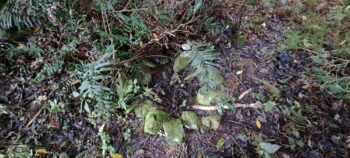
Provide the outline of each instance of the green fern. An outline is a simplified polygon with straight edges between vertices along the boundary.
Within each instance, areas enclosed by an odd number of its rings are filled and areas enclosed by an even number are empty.
[[[126,111],[129,107],[128,104],[138,91],[140,87],[137,84],[137,80],[128,80],[127,77],[121,77],[121,70],[116,64],[116,54],[115,45],[111,43],[106,49],[104,54],[97,60],[87,65],[87,69],[83,70],[83,72],[78,78],[82,80],[81,86],[79,88],[81,97],[84,101],[86,111],[91,115],[91,121],[101,120],[106,121],[111,119],[113,113],[112,111],[116,108],[120,108]],[[93,112],[89,111],[89,106],[93,107]]]
[[[107,46],[104,54],[97,60],[89,64],[85,65],[73,74],[80,80],[83,80],[79,88],[80,93],[79,93],[83,100],[84,108],[88,114],[90,122],[95,125],[97,120],[97,122],[101,120],[104,121],[110,120],[112,116],[112,110],[117,104],[115,101],[117,98],[116,94],[113,90],[113,84],[116,80],[112,74],[114,72],[117,70],[112,59],[116,52],[114,48],[114,44]],[[90,110],[90,107],[93,107],[93,110]]]
[[[210,44],[201,42],[189,41],[187,43],[182,45],[182,46],[185,51],[184,51],[179,55],[174,64],[174,70],[176,73],[186,68],[188,64],[195,70],[192,74],[187,77],[186,78],[186,79],[190,79],[196,76],[202,85],[207,85],[211,88],[214,88],[220,86],[223,82],[223,77],[222,77],[220,72],[217,67],[219,66],[213,62],[217,59],[217,56],[214,48],[215,47]]]
[[[64,63],[64,61],[57,59],[55,60],[54,60],[50,63],[45,65],[44,68],[44,70],[48,76],[52,76],[53,75],[61,70],[62,66]]]
[[[109,45],[111,46],[108,46],[105,54],[96,61],[90,64],[88,69],[82,76],[83,81],[80,87],[79,88],[83,96],[84,97],[93,96],[97,96],[104,93],[105,92],[112,93],[112,90],[103,84],[103,80],[110,79],[112,78],[110,72],[116,70],[113,66],[113,62],[109,59],[115,54],[114,45]]]
[[[0,28],[6,30],[14,28],[18,28],[20,29],[26,27],[32,27],[40,23],[39,16],[38,17],[39,12],[35,10],[39,7],[39,4],[43,1],[36,1],[30,0],[23,2],[25,1],[17,0],[5,0],[0,3]]]

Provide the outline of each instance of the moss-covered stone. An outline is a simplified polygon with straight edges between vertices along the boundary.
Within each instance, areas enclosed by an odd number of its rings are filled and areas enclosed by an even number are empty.
[[[218,115],[210,115],[212,116],[207,116],[202,118],[201,120],[202,124],[205,129],[212,129],[217,130],[219,128],[220,124],[221,117]]]
[[[202,105],[209,106],[215,103],[220,95],[221,93],[219,89],[212,89],[206,86],[202,87],[198,90],[196,100],[197,98],[197,102]]]
[[[181,115],[181,118],[185,127],[188,129],[198,130],[200,127],[200,121],[198,116],[195,112],[189,111],[183,111]]]
[[[185,136],[184,129],[182,123],[180,119],[173,119],[169,121],[168,121],[163,124],[163,128],[165,133],[166,139],[169,145],[174,146],[182,143],[183,142],[184,134]]]
[[[159,110],[153,110],[148,112],[145,119],[144,130],[145,133],[153,135],[157,134],[161,128],[162,124],[163,124],[167,117],[167,113],[163,111]]]

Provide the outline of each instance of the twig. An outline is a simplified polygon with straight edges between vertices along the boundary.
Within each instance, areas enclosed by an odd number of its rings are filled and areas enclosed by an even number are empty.
[[[236,106],[234,107],[241,108],[261,108],[262,106],[261,102],[257,101],[257,102],[249,104],[243,104],[239,103],[233,104]],[[197,105],[193,105],[192,108],[194,109],[208,111],[219,110],[217,109],[222,107],[214,106],[207,106]],[[229,107],[227,106],[225,106],[221,108],[225,109],[229,109]]]
[[[46,107],[45,104],[42,104],[42,107],[40,109],[35,115],[28,123],[25,127],[27,128],[28,127],[34,122],[39,115],[45,108]]]
[[[164,58],[173,59],[173,58],[168,56],[162,55],[149,55],[145,56],[146,58],[149,57],[159,57]]]
[[[252,91],[252,88],[249,88],[249,89],[242,93],[238,98],[238,100],[241,100],[243,98]]]
[[[147,8],[139,8],[135,9],[124,9],[117,11],[112,11],[115,13],[127,12],[140,11],[145,11],[149,9]]]
[[[175,36],[174,32],[175,33],[180,31],[184,31],[179,29],[181,28],[188,25],[192,23],[199,18],[199,16],[197,17],[192,17],[192,19],[191,19],[185,23],[180,24],[174,29],[170,31],[164,31],[161,33],[157,39],[152,39],[147,42],[143,47],[144,48],[148,45],[152,44],[161,40],[162,39],[167,37],[167,35],[170,36],[176,37]]]

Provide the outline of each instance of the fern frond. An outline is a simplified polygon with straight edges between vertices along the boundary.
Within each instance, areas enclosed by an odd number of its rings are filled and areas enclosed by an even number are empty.
[[[109,45],[111,46],[108,46],[104,55],[99,58],[100,59],[88,65],[89,68],[85,72],[82,76],[83,81],[79,89],[83,95],[84,96],[94,95],[97,96],[102,94],[106,92],[108,93],[112,93],[111,89],[106,86],[103,81],[107,79],[112,79],[111,72],[115,71],[116,69],[114,66],[114,62],[109,60],[113,57],[114,53],[115,55],[114,45]]]
[[[0,3],[0,28],[3,29],[7,30],[15,27],[20,29],[26,27],[32,27],[40,23],[39,16],[38,17],[39,12],[37,11],[36,10],[38,6],[35,6],[42,2],[38,1],[34,2],[30,0],[24,2],[20,0],[6,0]]]
[[[208,43],[198,42],[191,41],[193,42],[188,41],[183,47],[189,50],[184,51],[179,55],[174,64],[174,71],[176,72],[180,71],[186,67],[188,65],[185,63],[190,63],[190,66],[194,69],[196,69],[194,73],[185,78],[187,79],[194,78],[192,77],[196,76],[202,85],[207,85],[211,88],[215,88],[222,84],[224,79],[221,75],[220,71],[217,69],[218,65],[213,62],[217,59],[217,56],[214,48],[215,47]]]

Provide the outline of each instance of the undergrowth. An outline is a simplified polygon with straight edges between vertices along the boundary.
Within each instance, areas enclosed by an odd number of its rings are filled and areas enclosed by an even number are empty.
[[[75,98],[79,98],[81,102],[80,111],[88,114],[90,121],[94,124],[113,119],[113,111],[118,109],[130,111],[132,100],[153,96],[148,94],[150,89],[148,85],[152,78],[151,71],[168,63],[171,58],[180,50],[179,45],[203,32],[208,32],[208,35],[214,35],[229,27],[229,23],[224,23],[211,13],[205,14],[205,10],[223,5],[209,0],[200,0],[170,1],[166,2],[154,0],[138,1],[121,1],[115,0],[91,1],[84,3],[77,1],[31,1],[19,2],[15,0],[9,0],[2,3],[0,28],[6,31],[6,38],[2,43],[6,45],[1,49],[2,55],[9,61],[21,55],[29,55],[39,59],[34,66],[26,67],[25,72],[29,73],[40,70],[32,80],[31,84],[40,84],[50,79],[55,79],[57,75],[66,73],[75,80],[70,93],[74,93]],[[198,42],[187,43],[193,48],[193,53],[190,53],[191,66],[195,71],[185,79],[188,80],[197,77],[201,84],[214,88],[220,86],[223,82],[218,66],[214,62],[217,57],[214,46],[198,40]],[[12,40],[15,35],[26,29],[31,33],[22,40]],[[38,36],[49,35],[51,40],[45,41]],[[20,17],[16,17],[20,11],[26,12]]]
[[[314,10],[308,10],[308,12],[303,12],[296,10],[292,10],[293,14],[289,18],[301,23],[300,27],[290,31],[285,31],[286,43],[286,48],[293,51],[305,51],[310,54],[310,58],[315,65],[314,67],[309,69],[307,73],[313,76],[314,85],[328,92],[335,97],[339,99],[350,99],[350,87],[349,72],[350,53],[349,40],[350,35],[349,30],[350,22],[350,6],[343,2],[324,2],[327,6],[320,8],[316,7],[320,4],[308,2],[310,3],[296,3],[302,11],[305,5],[311,5]]]
[[[100,127],[98,133],[102,143],[101,148],[104,157],[116,151],[108,144],[112,143],[110,137],[104,128],[108,123],[113,122],[117,115],[126,115],[143,100],[150,99],[158,103],[162,102],[159,96],[152,91],[151,82],[154,70],[164,68],[173,61],[174,76],[170,80],[182,86],[180,76],[186,75],[183,80],[188,81],[197,79],[202,89],[207,89],[202,98],[207,99],[209,91],[215,95],[222,95],[220,90],[224,83],[224,78],[216,61],[218,57],[215,46],[223,41],[231,48],[231,42],[235,42],[239,48],[244,46],[246,38],[232,18],[233,12],[225,7],[229,1],[195,0],[170,1],[154,0],[146,0],[142,1],[134,0],[123,1],[117,0],[85,1],[66,0],[62,1],[54,0],[25,1],[19,0],[4,0],[0,4],[0,72],[7,72],[11,64],[18,61],[27,60],[32,63],[15,67],[26,75],[32,77],[29,83],[36,85],[50,84],[50,80],[62,80],[64,86],[62,92],[68,94],[48,102],[47,106],[50,113],[65,113],[65,106],[72,98],[79,101],[72,109],[77,108],[82,116],[87,116],[87,120],[95,127]],[[267,10],[272,11],[274,6],[283,6],[290,2],[289,7],[282,9],[279,14],[300,25],[284,33],[287,42],[281,48],[296,53],[306,51],[315,67],[306,68],[305,75],[312,78],[312,84],[339,99],[350,99],[350,43],[350,11],[349,2],[342,1],[328,2],[326,7],[321,7],[314,1],[288,1],[264,0],[260,1],[250,0],[240,6],[260,4]],[[298,130],[308,125],[308,120],[299,104],[291,107],[281,105],[281,110],[284,115],[289,116],[293,128],[288,135],[289,148],[304,147],[300,134]],[[234,98],[214,96],[220,115],[225,107],[233,108]],[[270,104],[264,104],[264,108],[272,110],[282,93],[276,88],[271,88],[272,100]],[[258,20],[241,27],[254,29],[254,24],[262,21]],[[262,151],[266,146],[266,142],[258,148],[263,156],[269,154]],[[251,93],[258,100],[266,100],[257,93]],[[221,34],[229,38],[220,39]],[[216,43],[207,42],[214,38]],[[181,108],[186,107],[185,99]],[[189,67],[185,73],[180,72]],[[307,12],[306,7],[313,9]],[[63,80],[68,76],[70,80]]]

